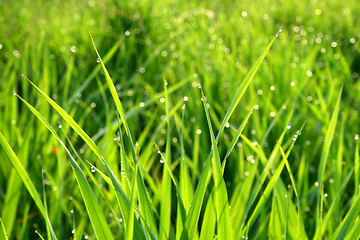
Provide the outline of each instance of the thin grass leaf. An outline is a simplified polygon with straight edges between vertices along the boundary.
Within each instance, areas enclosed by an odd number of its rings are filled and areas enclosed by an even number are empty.
[[[55,131],[51,126],[37,110],[33,107],[25,100],[18,95],[16,95],[29,109],[48,129],[52,133],[68,154],[72,168],[79,186],[80,191],[82,195],[87,211],[95,233],[98,239],[114,239],[109,227],[100,207],[92,190],[87,180],[82,171],[63,142]]]
[[[334,111],[331,118],[325,138],[325,143],[324,141],[323,149],[321,154],[319,166],[318,171],[317,182],[319,183],[318,187],[316,215],[315,217],[316,223],[316,228],[321,228],[319,218],[319,210],[321,198],[321,187],[323,183],[323,178],[329,153],[335,130],[337,122],[340,106],[341,97],[343,88],[343,84],[342,84],[339,92],[338,95]],[[318,237],[321,238],[321,231],[319,231],[320,236]]]
[[[126,226],[126,229],[125,240],[131,240],[133,239],[134,229],[134,211],[135,199],[136,191],[132,191],[131,198],[131,211],[130,209],[128,218],[129,220]],[[135,188],[136,180],[138,172],[138,168],[136,168],[134,177],[133,178],[132,186]]]
[[[203,201],[206,188],[207,180],[210,168],[210,160],[212,156],[212,149],[206,161],[198,183],[188,215],[185,227],[186,231],[184,230],[181,236],[181,239],[193,239],[196,229]],[[264,59],[273,43],[275,40],[275,36],[268,45],[262,54],[252,67],[242,83],[239,87],[237,91],[225,116],[216,138],[216,143],[223,130],[226,123],[227,123],[234,111],[242,97],[245,91],[251,82],[260,65]]]
[[[232,231],[228,198],[226,186],[223,177],[221,163],[218,149],[217,144],[212,126],[209,112],[207,107],[206,100],[202,87],[200,86],[201,93],[204,107],[208,124],[210,134],[213,152],[212,161],[213,172],[214,186],[215,191],[214,194],[214,200],[217,218],[217,231],[218,239],[222,240],[223,239],[233,239]]]
[[[52,227],[48,216],[38,193],[32,181],[31,180],[22,164],[0,131],[0,144],[4,150],[13,167],[16,171],[23,182],[29,193],[35,202],[38,208],[45,220],[47,225],[49,226],[51,233],[51,238],[55,240],[56,239],[57,239]]]
[[[206,204],[205,212],[201,229],[200,236],[200,240],[205,240],[214,238],[213,237],[215,232],[216,220],[216,214],[214,202],[214,195],[215,191],[212,189],[211,193],[208,199],[207,206]]]
[[[287,156],[284,151],[280,144],[279,147],[281,153],[290,177],[290,178],[294,191],[297,200],[298,212],[298,221],[299,223],[303,221],[302,219],[301,210],[301,205],[299,197],[295,183],[294,177],[291,170],[290,165],[288,161]],[[298,224],[297,227],[297,238],[299,237],[300,229],[300,224]],[[293,147],[294,144],[293,143],[291,147]],[[301,133],[301,130],[300,131]]]
[[[105,160],[100,152],[100,151],[96,145],[80,126],[74,121],[72,117],[47,95],[39,88],[27,78],[23,74],[22,76],[26,79],[33,85],[36,89],[48,102],[63,118],[80,137],[87,143],[90,148],[100,160],[104,163],[106,168],[108,172],[108,176],[109,176],[112,182],[112,186],[114,187],[117,199],[122,213],[124,217],[124,221],[126,225],[128,214],[129,209],[130,211],[130,202],[129,200],[123,191],[119,183]],[[142,230],[140,226],[136,221],[135,226],[135,233],[139,239],[144,238]]]
[[[237,90],[228,110],[224,118],[218,133],[217,138],[223,130],[226,124],[229,120],[235,109],[240,101],[246,90],[252,81],[261,64],[265,58],[276,38],[275,35],[273,38],[267,46],[264,51],[257,60],[248,73]],[[277,35],[282,31],[282,27],[276,34]]]
[[[2,220],[0,217],[0,240],[7,240],[8,236],[7,237],[6,231]]]
[[[346,236],[348,232],[349,232],[356,222],[356,220],[358,217],[360,210],[360,195],[358,195],[355,200],[346,216],[342,221],[337,228],[335,232],[331,237],[330,239],[334,239],[339,240],[345,239]]]
[[[279,151],[279,147],[275,145],[275,147],[271,154],[269,158],[265,163],[266,163],[263,170],[260,175],[251,194],[245,213],[238,228],[238,234],[236,235],[240,235],[240,236],[244,234],[244,232],[243,228],[246,227],[244,224],[251,207],[261,188],[269,174],[270,169],[274,162],[277,156]],[[287,130],[286,126],[279,138],[279,142],[281,143],[282,142],[284,137]],[[289,119],[291,118],[293,111],[294,110],[292,110],[289,115]],[[254,148],[254,150],[259,149],[257,152],[261,151],[260,147],[256,148]],[[252,142],[249,146],[253,146]],[[260,156],[262,155],[261,153]]]
[[[250,109],[248,113],[242,122],[235,134],[235,135],[232,140],[229,146],[226,154],[223,161],[222,166],[222,173],[224,173],[225,168],[227,159],[230,155],[238,141],[239,138],[245,127],[245,126],[249,119],[259,99],[258,99],[251,109]]]
[[[161,201],[160,206],[160,224],[159,239],[164,240],[169,238],[170,231],[171,217],[171,182],[170,175],[166,167],[163,170],[162,187],[161,193],[162,199],[165,199],[165,201]],[[170,116],[170,101],[167,90],[167,83],[165,79],[164,81],[165,103],[165,108],[167,123],[167,136],[166,143],[165,158],[164,163],[171,167],[171,139]]]

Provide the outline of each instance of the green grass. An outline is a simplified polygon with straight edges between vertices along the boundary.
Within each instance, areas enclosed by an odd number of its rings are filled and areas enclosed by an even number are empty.
[[[0,216],[0,239],[175,239],[357,239],[359,235],[359,154],[358,137],[360,124],[358,114],[359,96],[360,38],[359,5],[356,0],[327,2],[311,1],[269,3],[263,0],[234,2],[228,1],[90,1],[30,1],[14,2],[6,0],[0,3]]]

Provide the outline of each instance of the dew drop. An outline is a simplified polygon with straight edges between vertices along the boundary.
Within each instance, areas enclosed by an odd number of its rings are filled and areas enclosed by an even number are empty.
[[[358,139],[359,141],[359,136],[360,135],[356,134],[354,139],[357,141]]]
[[[72,214],[74,212],[73,209],[69,212]]]
[[[185,107],[185,104],[183,104],[182,108],[184,111]]]
[[[100,59],[98,57],[97,59],[97,63],[100,63]]]
[[[328,196],[327,192],[326,194],[325,192],[324,197],[327,198]]]
[[[164,163],[164,160],[160,160],[160,163]]]
[[[94,173],[96,171],[95,167],[92,166],[91,168],[91,172]]]
[[[73,229],[72,232],[73,235],[75,233],[75,229]]]
[[[165,85],[166,85],[167,87],[168,83],[165,79],[164,84]]]
[[[292,139],[294,141],[296,141],[298,136],[299,135],[294,135]]]
[[[285,127],[288,129],[291,129],[291,124],[289,124]]]
[[[57,127],[61,129],[62,127],[62,125],[60,125]]]
[[[229,122],[226,122],[225,127],[227,128],[231,127],[230,126]]]

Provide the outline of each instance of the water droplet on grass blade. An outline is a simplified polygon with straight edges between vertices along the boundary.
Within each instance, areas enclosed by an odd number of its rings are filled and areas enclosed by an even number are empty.
[[[160,160],[160,163],[164,163],[164,160]]]
[[[357,141],[358,139],[359,141],[359,136],[360,135],[356,134],[354,139]]]
[[[91,172],[94,173],[96,171],[95,167],[92,166],[91,168]]]
[[[97,59],[97,63],[100,63],[100,59],[98,57]]]

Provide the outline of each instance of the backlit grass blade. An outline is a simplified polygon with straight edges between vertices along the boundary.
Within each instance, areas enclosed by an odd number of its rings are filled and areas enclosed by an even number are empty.
[[[222,173],[224,173],[225,168],[227,159],[233,150],[235,146],[237,143],[238,139],[239,139],[241,134],[244,129],[246,124],[250,117],[256,105],[255,103],[252,108],[251,108],[246,116],[239,127],[229,146],[226,154],[223,161],[222,166]],[[256,104],[258,101],[257,99],[257,101]]]
[[[17,173],[15,169],[13,169],[8,180],[6,193],[5,198],[3,202],[1,216],[6,230],[11,233],[16,220],[16,214],[21,194],[22,180],[19,178]],[[24,133],[20,148],[18,153],[18,157],[21,161],[25,169],[27,168],[28,162],[29,151],[31,150],[31,138],[33,135],[33,118],[29,122]]]
[[[131,194],[131,211],[130,209],[128,218],[129,220],[126,226],[126,229],[125,240],[131,240],[133,239],[134,229],[134,207],[135,201],[136,191],[133,190]],[[132,186],[135,188],[136,180],[136,176],[138,173],[138,168],[136,168],[134,177],[133,178]]]
[[[127,135],[130,141],[132,157],[134,162],[136,158],[135,150],[132,139],[128,125],[126,119],[125,113],[113,82],[105,66],[97,49],[94,41],[90,33],[89,33],[95,50],[100,62],[105,75],[105,78],[117,109],[117,111],[124,126]],[[137,184],[136,185],[139,192],[139,200],[141,208],[145,213],[143,216],[146,220],[154,233],[158,232],[157,231],[155,223],[147,194],[141,173],[140,169],[137,169],[138,173],[136,179]],[[135,164],[135,162],[132,163]]]
[[[339,112],[340,108],[340,104],[343,86],[343,84],[342,84],[339,92],[338,95],[334,111],[331,118],[325,138],[325,140],[322,151],[318,170],[317,182],[319,183],[317,193],[318,191],[317,198],[317,204],[315,220],[316,220],[316,228],[321,228],[319,221],[320,220],[319,211],[321,196],[321,187],[323,183],[323,178],[329,153],[331,144],[333,139],[337,122]],[[319,237],[321,238],[321,230],[320,233],[319,231],[320,235]]]
[[[203,92],[201,85],[200,86],[201,91],[203,104],[205,111],[209,129],[211,140],[213,152],[212,160],[212,164],[214,184],[214,200],[216,212],[217,220],[217,231],[218,239],[222,240],[223,239],[233,239],[232,231],[232,227],[230,218],[230,214],[227,191],[224,179],[223,178],[221,163],[218,149],[217,144],[213,130],[211,121],[210,116],[206,102],[206,98]]]
[[[193,238],[195,233],[203,201],[206,188],[207,180],[210,168],[210,160],[212,156],[212,150],[211,150],[200,177],[194,196],[188,215],[186,222],[186,231],[187,232],[183,231],[181,239]],[[243,95],[248,86],[251,82],[260,65],[268,52],[270,48],[275,40],[275,36],[268,45],[265,50],[259,58],[252,67],[242,83],[239,87],[233,99],[229,109],[226,114],[221,127],[218,133],[216,139],[216,143],[223,130],[226,123],[230,118]]]
[[[264,51],[257,60],[248,73],[237,90],[228,110],[224,118],[218,133],[217,137],[220,135],[224,128],[226,124],[229,120],[235,109],[240,101],[246,90],[252,81],[254,77],[265,57],[269,51],[276,38],[277,37],[273,37],[273,38],[267,46]],[[276,32],[276,36],[277,35],[282,31],[282,27],[277,34]]]
[[[171,221],[171,182],[170,175],[165,166],[163,169],[162,188],[161,195],[163,200],[160,204],[160,224],[159,239],[164,240],[169,238]],[[164,163],[171,167],[171,139],[170,116],[170,102],[169,97],[167,91],[167,83],[165,79],[164,83],[165,101],[165,109],[167,121],[167,136],[166,141],[165,160]]]
[[[212,189],[211,193],[208,199],[207,206],[206,204],[205,212],[202,225],[201,228],[200,236],[200,240],[203,240],[212,239],[214,235],[216,223],[216,214],[214,202],[214,189]]]
[[[17,96],[29,109],[48,129],[52,133],[68,154],[72,168],[79,186],[80,191],[82,195],[87,211],[95,233],[98,239],[114,239],[107,222],[93,192],[86,178],[81,169],[76,162],[67,148],[53,128],[51,126],[43,117],[39,112],[26,101],[18,95]]]
[[[257,180],[256,184],[252,191],[244,216],[243,216],[239,227],[237,231],[241,233],[237,235],[242,235],[243,233],[243,229],[245,226],[245,219],[246,219],[251,207],[255,200],[260,190],[269,174],[269,172],[277,156],[279,151],[279,147],[277,145],[272,152],[264,167],[264,168]],[[279,142],[282,142],[286,131],[286,127],[279,138]]]
[[[180,154],[180,170],[179,185],[179,189],[180,195],[183,201],[183,205],[185,209],[185,213],[184,216],[182,215],[181,206],[178,201],[176,228],[176,239],[180,239],[181,235],[184,225],[187,213],[190,207],[191,201],[193,197],[193,188],[190,177],[188,169],[188,165],[185,154],[183,139],[184,120],[185,104],[184,104],[182,109],[183,109],[182,113],[181,126],[179,130]]]
[[[0,240],[7,240],[8,236],[7,236],[5,228],[1,218],[0,219]]]
[[[52,239],[56,239],[56,237],[52,227],[48,216],[38,193],[32,181],[28,175],[25,169],[13,150],[10,146],[0,131],[0,144],[8,157],[13,167],[16,171],[23,182],[29,193],[35,202],[38,208],[45,220],[51,231],[51,237]]]
[[[357,221],[360,210],[360,195],[359,195],[355,198],[354,202],[351,207],[345,218],[342,221],[331,238],[329,239],[333,239],[340,240],[345,239],[346,236],[348,232],[349,232],[356,222],[356,219]]]
[[[114,101],[117,109],[119,113],[123,124],[124,124],[125,130],[127,135],[130,136],[129,129],[127,124],[125,120],[125,116],[123,108],[118,95],[116,89],[110,76],[99,54],[94,41],[90,33],[91,32],[89,32],[94,48],[98,57],[103,70],[105,75],[105,78],[108,84],[108,86]]]
[[[341,185],[329,208],[328,209],[326,214],[322,221],[322,224],[326,226],[331,218],[331,217],[335,215],[332,213],[336,210],[335,208],[337,204],[337,202],[341,197],[344,192],[347,185],[350,181],[351,177],[352,176],[354,172],[354,168],[352,168],[347,175],[344,180],[343,180]],[[315,235],[314,234],[314,239],[318,239],[318,236],[320,229],[317,229]],[[325,231],[325,229],[321,229],[322,233],[321,233],[322,235]]]
[[[124,217],[124,221],[126,225],[128,214],[130,207],[130,202],[129,200],[123,191],[119,183],[105,160],[100,152],[100,151],[96,145],[80,126],[74,121],[72,117],[38,87],[23,75],[23,77],[27,79],[36,89],[48,102],[63,118],[80,137],[87,143],[89,147],[102,162],[104,163],[108,173],[108,175],[112,182],[112,186],[114,187],[117,199],[119,203],[121,211]],[[136,220],[135,222],[135,229],[139,230],[134,232],[138,235],[139,239],[144,237],[142,233],[143,233],[140,226]]]
[[[301,207],[301,205],[299,197],[295,183],[294,177],[291,170],[290,165],[288,161],[287,157],[282,147],[279,144],[279,148],[281,153],[290,177],[290,178],[294,191],[297,200],[298,210],[298,219],[299,223],[297,227],[297,238],[300,231],[300,222],[302,222]],[[292,145],[293,147],[293,144]]]

